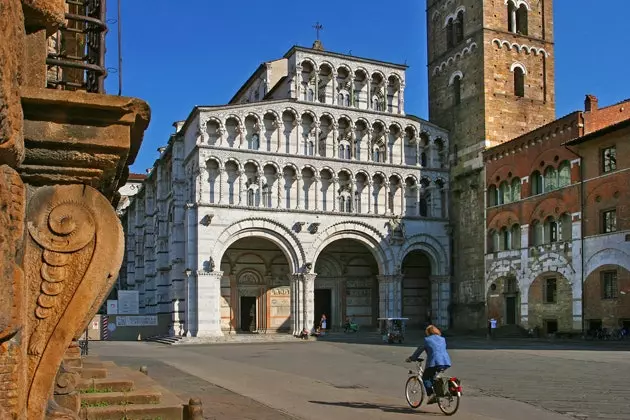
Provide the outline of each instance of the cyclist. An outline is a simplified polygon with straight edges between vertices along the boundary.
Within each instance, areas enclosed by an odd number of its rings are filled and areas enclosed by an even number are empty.
[[[451,367],[451,361],[447,351],[446,340],[442,337],[439,329],[433,325],[429,325],[425,331],[425,336],[424,345],[417,348],[415,352],[410,357],[406,359],[406,362],[417,361],[420,355],[426,351],[427,357],[425,368],[422,378],[427,394],[429,398],[426,404],[432,404],[436,402],[436,398],[433,389],[433,382],[435,377],[438,372],[442,372]]]

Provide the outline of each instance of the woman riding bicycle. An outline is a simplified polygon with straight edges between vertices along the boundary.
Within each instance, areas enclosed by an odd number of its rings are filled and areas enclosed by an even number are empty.
[[[420,355],[426,351],[427,357],[425,368],[422,378],[429,399],[426,404],[432,404],[436,402],[436,398],[433,389],[433,382],[435,377],[438,372],[442,372],[451,367],[451,361],[447,351],[446,340],[442,337],[439,329],[433,325],[429,325],[425,331],[425,336],[424,345],[417,348],[415,352],[410,357],[405,360],[408,362],[417,361]]]

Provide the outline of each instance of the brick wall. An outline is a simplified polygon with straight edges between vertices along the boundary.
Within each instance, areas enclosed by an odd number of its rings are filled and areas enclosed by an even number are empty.
[[[614,328],[619,326],[621,320],[630,320],[630,272],[622,267],[615,265],[604,265],[597,269],[587,277],[584,289],[585,321],[602,320],[602,326],[606,328]],[[613,271],[617,273],[617,288],[618,290],[614,299],[604,299],[602,288],[602,273],[608,271]],[[627,291],[627,294],[623,295],[618,291]]]
[[[539,276],[531,285],[529,289],[528,300],[528,328],[538,327],[540,331],[545,332],[545,320],[557,320],[558,332],[569,332],[573,330],[573,300],[572,287],[568,280],[560,275],[553,275],[551,274]],[[547,279],[556,279],[556,299],[555,303],[547,303],[545,289]]]

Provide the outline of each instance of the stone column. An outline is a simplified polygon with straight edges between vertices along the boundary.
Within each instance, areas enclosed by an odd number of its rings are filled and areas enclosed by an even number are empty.
[[[291,298],[291,322],[293,334],[295,336],[299,335],[304,327],[303,314],[304,313],[303,306],[303,301],[301,297],[303,294],[303,282],[300,274],[290,274],[288,277],[290,282]],[[310,328],[308,328],[309,332]]]
[[[302,298],[303,302],[303,321],[304,323],[303,328],[306,328],[310,330],[313,326],[315,321],[314,316],[314,290],[316,274],[314,273],[308,273],[306,274],[302,274],[301,276],[303,280]]]
[[[399,136],[400,140],[400,163],[402,166],[405,162],[405,138],[404,131],[401,131],[398,136]]]
[[[367,108],[365,109],[371,110],[372,108],[372,103],[371,86],[371,82],[370,75],[366,75],[367,95]]]
[[[337,80],[337,72],[333,70],[332,75],[331,85],[332,87],[332,105],[340,105],[338,104],[336,88]]]
[[[191,270],[196,267],[197,251],[197,207],[192,203],[186,203],[186,221],[187,237],[185,257],[185,270]],[[196,332],[197,309],[196,290],[196,284],[194,275],[190,274],[185,280],[185,295],[186,297],[184,307],[184,335],[190,337],[194,327]]]
[[[317,102],[319,101],[319,70],[315,70],[315,80],[314,97],[314,101]]]
[[[227,174],[224,168],[220,168],[219,173],[219,180],[218,201],[217,199],[218,204],[225,204],[227,200],[226,194],[227,178]]]
[[[406,193],[405,189],[406,185],[404,181],[401,179],[400,181],[399,179],[400,199],[400,209],[399,214],[401,215],[405,215],[406,213]]]
[[[197,292],[197,313],[196,334],[192,334],[198,337],[204,337],[223,336],[221,329],[221,279],[223,275],[222,271],[207,272],[203,271],[196,271],[195,276]]]
[[[372,148],[372,141],[373,129],[369,128],[365,131],[367,131],[366,135],[367,141],[367,157],[366,161],[373,161]]]
[[[450,276],[430,276],[431,286],[431,306],[433,323],[441,329],[447,329],[449,325],[449,317],[448,308],[450,304]]]
[[[215,144],[218,146],[223,146],[223,140],[224,130],[221,128],[220,127],[217,131],[217,136],[218,136]]]
[[[389,140],[390,130],[386,128],[384,131],[383,138],[383,142],[385,150],[384,153],[385,153],[385,157],[383,160],[384,163],[389,163],[393,164],[393,146],[391,151],[389,145],[390,141]]]
[[[313,184],[314,188],[314,201],[315,201],[314,205],[314,209],[316,212],[319,208],[319,191],[321,179],[317,174],[314,178]]]
[[[321,128],[319,123],[315,123],[314,132],[315,130],[313,153],[314,156],[319,156],[319,142],[320,132]],[[307,153],[306,153],[308,156],[309,149],[308,144],[306,145],[307,149]]]
[[[302,120],[300,119],[296,119],[293,124],[293,129],[296,133],[296,140],[295,145],[296,149],[292,152],[298,155],[300,154],[300,138],[301,136],[299,127],[300,128],[302,124]],[[289,148],[289,152],[291,152],[291,140],[290,141]],[[289,139],[291,139],[291,136],[289,134]]]
[[[338,195],[337,191],[338,187],[338,179],[335,175],[331,180],[332,180],[332,188],[333,186],[332,195],[332,210],[333,212],[337,211],[337,203]]]
[[[372,213],[372,197],[373,181],[369,178],[368,177],[367,188],[367,213],[370,214]]]
[[[332,154],[333,158],[337,158],[339,157],[338,152],[338,124],[334,123],[332,129]]]
[[[405,84],[401,82],[400,86],[398,102],[398,113],[400,114],[404,114],[404,94]]]
[[[302,71],[303,69],[301,65],[297,65],[296,67],[296,71],[294,77],[295,77],[294,90],[295,96],[291,96],[294,98],[299,100],[301,93],[301,78]]]
[[[420,208],[420,201],[422,196],[422,192],[423,188],[421,183],[419,182],[418,181],[416,191],[417,195],[416,208],[416,215],[419,216],[421,215]]]
[[[202,165],[199,169],[198,177],[199,193],[198,202],[206,204],[209,203],[209,173],[206,167]]]
[[[511,12],[510,15],[510,19],[512,28],[512,32],[515,33],[517,32],[517,28],[516,26],[517,22],[516,15],[516,7],[514,7]]]
[[[299,210],[302,209],[302,204],[301,200],[302,196],[301,185],[302,177],[298,175],[297,174],[295,178],[296,188],[296,205],[295,209]]]
[[[389,205],[390,195],[390,184],[387,180],[383,183],[383,187],[385,190],[385,210],[383,214],[393,214],[393,197],[392,200],[392,204],[391,209]]]
[[[245,205],[243,197],[244,196],[243,191],[244,193],[243,184],[243,178],[245,174],[245,170],[238,170],[238,189],[239,187],[238,194],[238,200],[234,201],[239,205]]]
[[[282,174],[277,174],[277,192],[276,196],[277,200],[277,208],[282,208],[282,203],[283,197],[282,192],[284,188],[284,178]]]
[[[435,168],[436,166],[436,158],[435,154],[436,150],[434,143],[432,143],[428,146],[429,152],[427,158],[427,163],[429,168]]]
[[[262,171],[258,173],[258,200],[257,207],[266,207],[263,203],[263,187],[264,171],[263,173]]]
[[[383,318],[394,317],[402,317],[402,275],[398,274],[396,275],[384,275],[378,276],[379,288],[379,317]]]

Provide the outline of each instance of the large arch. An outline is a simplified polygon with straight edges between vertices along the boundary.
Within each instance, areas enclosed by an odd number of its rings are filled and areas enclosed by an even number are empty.
[[[225,252],[231,244],[242,238],[251,237],[258,237],[268,239],[279,247],[285,255],[288,261],[293,273],[301,272],[305,263],[305,255],[302,245],[294,233],[287,227],[273,220],[264,218],[250,218],[238,221],[232,224],[221,233],[212,247],[213,251],[211,256],[212,260],[216,262],[220,261]]]
[[[289,277],[290,263],[285,253],[278,245],[268,238],[246,236],[233,242],[227,248],[222,256],[220,267],[223,277],[221,278],[220,319],[221,330],[225,333],[246,332],[270,332],[291,331],[291,293]]]
[[[362,243],[368,247],[374,256],[377,262],[379,270],[379,274],[389,274],[393,273],[394,267],[394,255],[392,250],[385,238],[380,232],[366,223],[356,222],[340,222],[329,227],[322,232],[314,242],[311,248],[310,257],[310,261],[316,261],[323,249],[331,243],[339,239],[353,239]]]
[[[618,249],[612,248],[606,248],[608,249],[603,249],[592,255],[586,262],[584,276],[586,278],[601,266],[606,265],[618,265],[630,271],[630,255]]]
[[[527,303],[528,311],[528,328],[537,328],[546,334],[552,334],[558,332],[571,332],[575,328],[573,316],[573,303],[574,295],[572,286],[570,280],[557,272],[545,272],[538,275],[529,286]]]
[[[399,251],[397,260],[402,263],[406,255],[414,251],[422,251],[426,253],[430,260],[431,266],[431,275],[449,275],[449,268],[448,264],[449,260],[447,251],[441,243],[436,239],[433,236],[425,234],[418,234],[407,238],[405,244]]]
[[[325,313],[328,319],[329,327],[338,328],[342,327],[345,322],[346,317],[360,325],[373,327],[377,325],[377,319],[379,315],[379,299],[378,264],[374,254],[370,249],[368,245],[355,239],[344,237],[337,238],[324,246],[314,263],[314,271],[317,275],[314,286],[314,315],[316,322]]]
[[[433,270],[433,266],[431,262],[431,257],[424,249],[411,249],[404,257],[401,261],[401,272],[402,276],[401,293],[401,313],[403,317],[409,318],[408,326],[415,327],[423,326],[427,323],[433,323],[432,298],[431,279]]]

